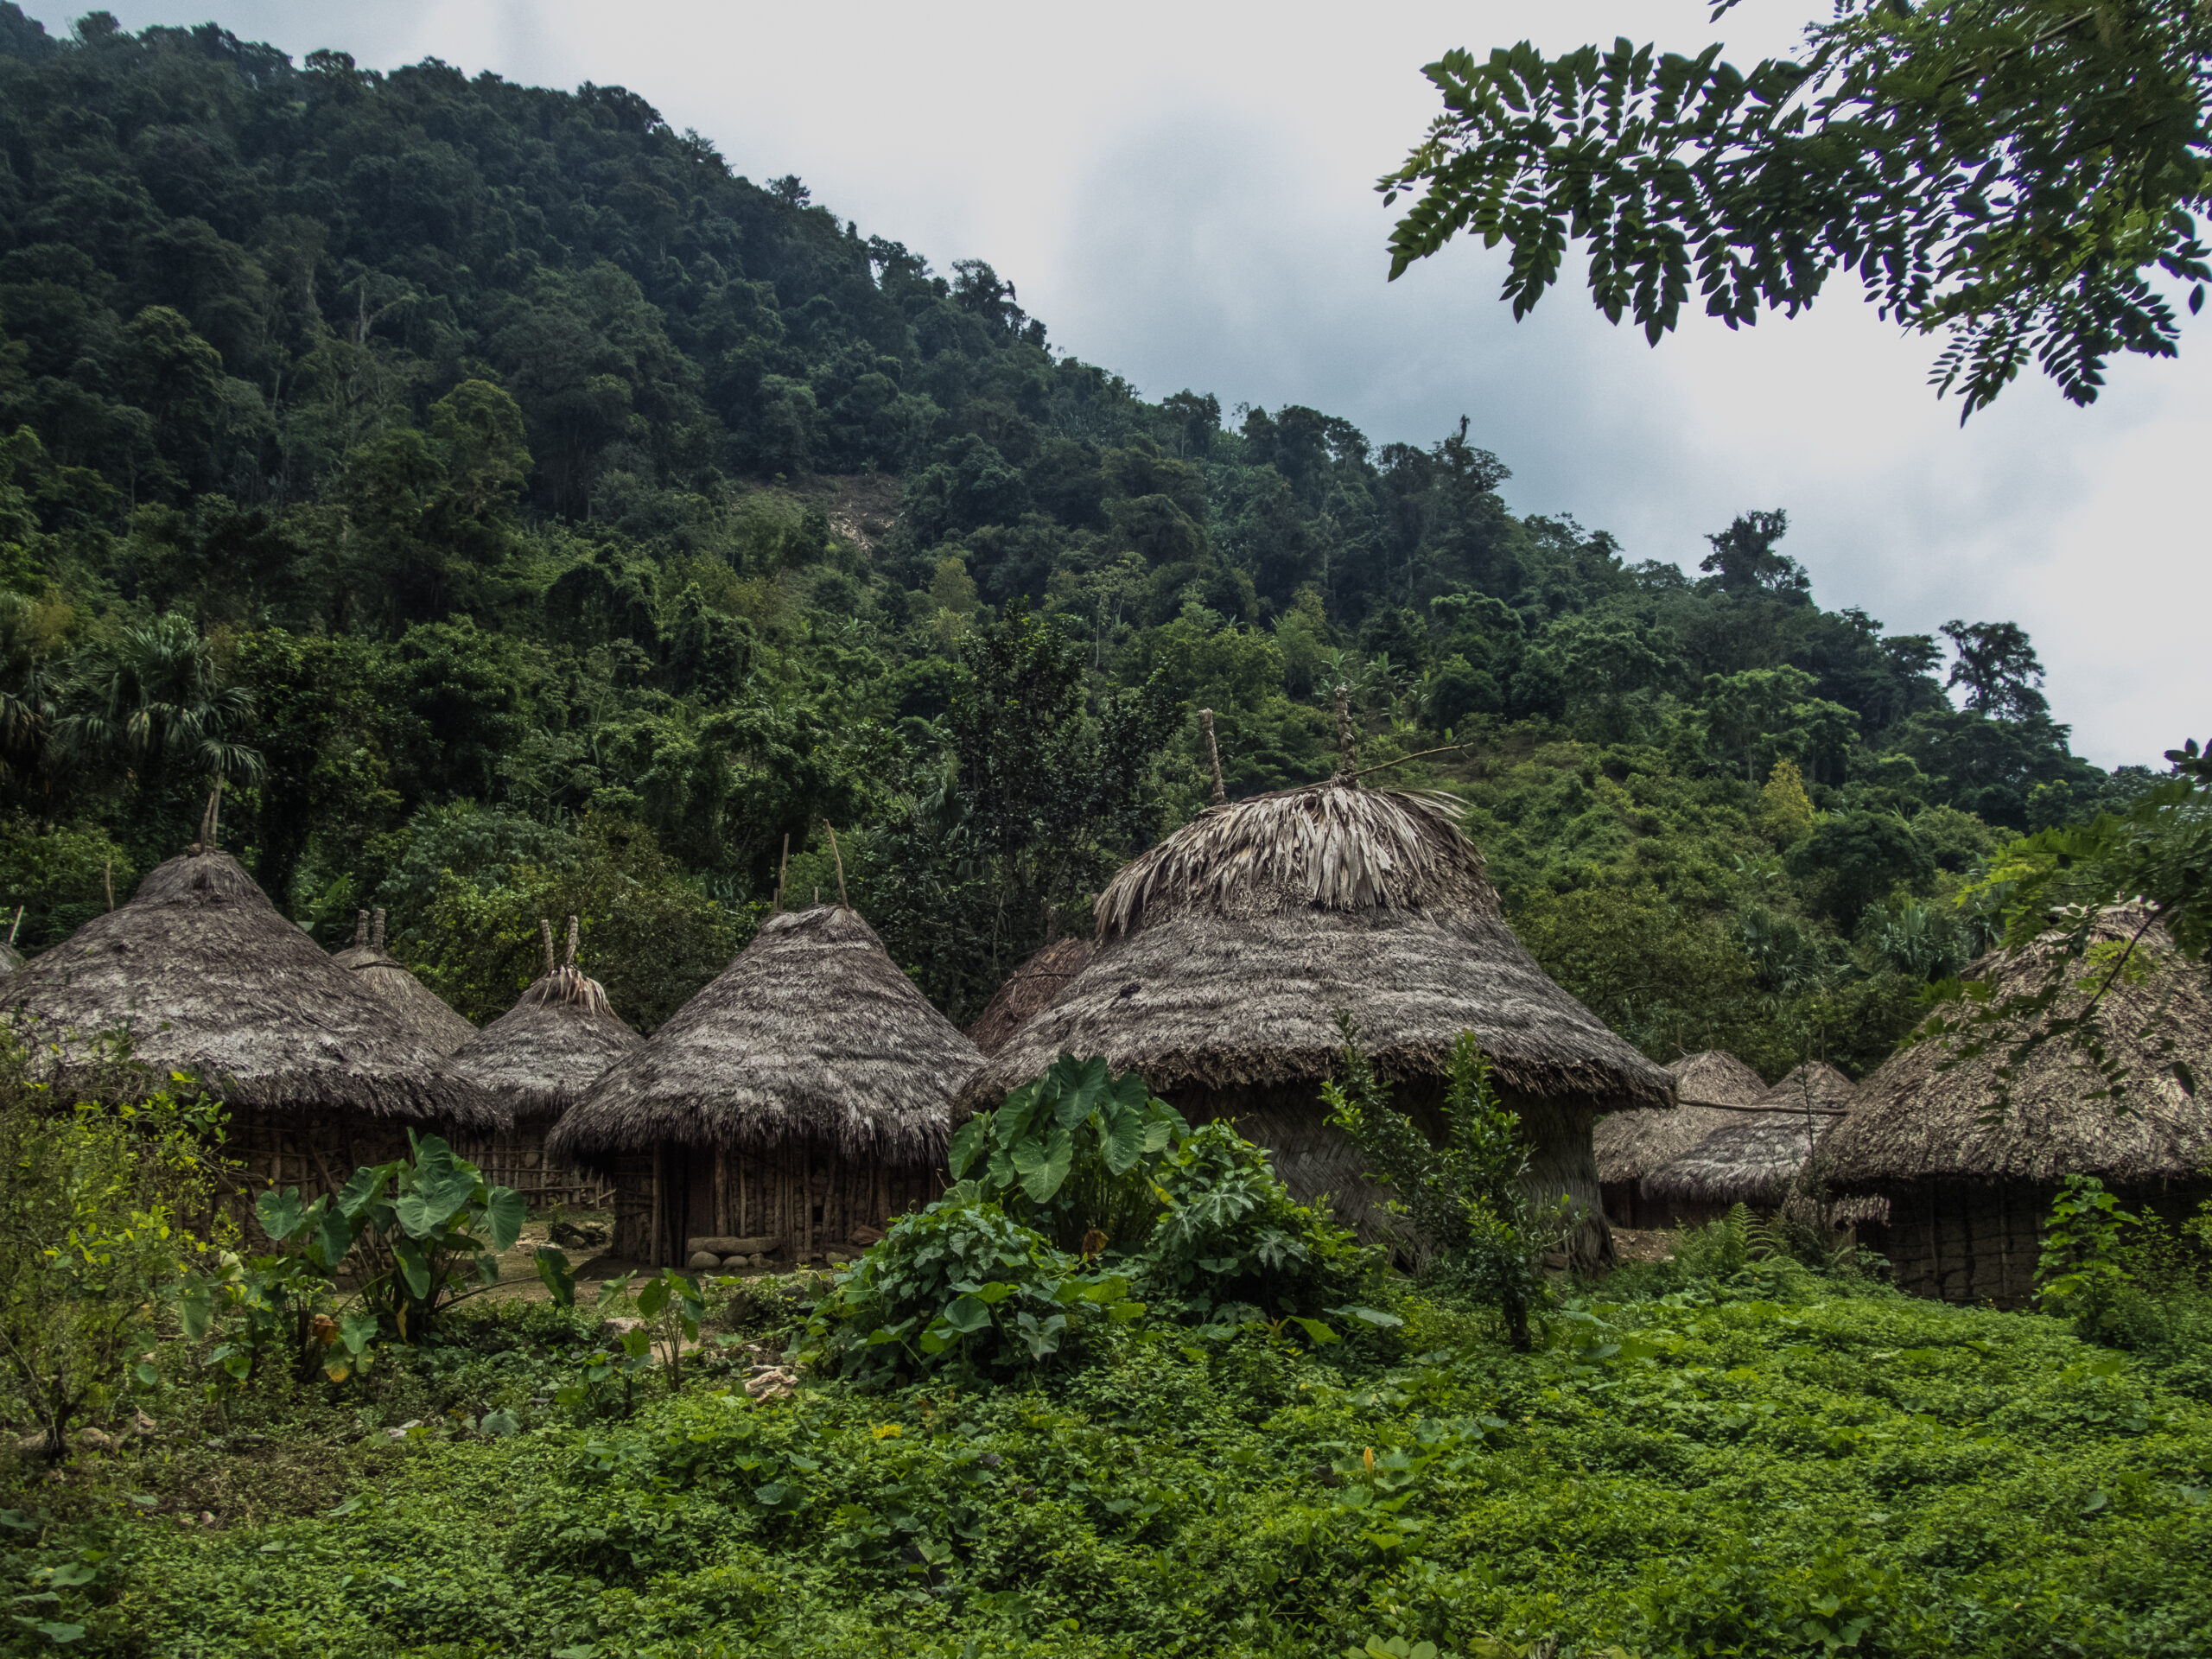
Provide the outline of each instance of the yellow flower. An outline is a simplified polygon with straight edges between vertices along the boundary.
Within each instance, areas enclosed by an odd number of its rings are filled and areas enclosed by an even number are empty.
[[[886,1424],[874,1427],[872,1432],[874,1438],[878,1440],[899,1438],[902,1433],[900,1426],[896,1424]]]

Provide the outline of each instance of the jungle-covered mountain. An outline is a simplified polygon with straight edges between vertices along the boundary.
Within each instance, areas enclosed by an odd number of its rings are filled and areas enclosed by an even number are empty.
[[[211,26],[127,31],[94,12],[65,41],[0,3],[0,898],[22,907],[20,947],[50,945],[194,837],[213,778],[225,779],[219,835],[302,922],[336,944],[365,904],[388,907],[396,948],[473,1017],[500,1010],[531,974],[539,914],[582,913],[590,958],[624,1014],[649,1029],[721,966],[776,896],[849,892],[930,995],[960,1020],[1050,931],[1085,928],[1088,899],[1122,859],[1202,808],[1211,788],[1195,710],[1213,709],[1230,794],[1294,785],[1335,768],[1334,691],[1350,691],[1366,766],[1443,748],[1373,776],[1459,793],[1522,935],[1555,975],[1658,1058],[1720,1042],[1774,1074],[1805,1052],[1870,1065],[1979,943],[1974,910],[1950,901],[2006,836],[2126,798],[2148,774],[2106,774],[2070,753],[2026,635],[2002,620],[1892,633],[1862,611],[1822,609],[1773,509],[1717,527],[1698,575],[1563,518],[1516,516],[1499,499],[1507,465],[1481,443],[1512,411],[1480,409],[1429,445],[1384,444],[1313,408],[1232,409],[1192,391],[1158,399],[1058,349],[1005,276],[971,258],[947,269],[838,217],[793,176],[756,184],[623,88],[534,89],[432,61],[379,73],[333,52],[291,60]]]

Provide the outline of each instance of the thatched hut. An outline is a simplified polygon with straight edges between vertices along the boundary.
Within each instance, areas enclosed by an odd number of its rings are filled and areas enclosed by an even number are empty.
[[[773,915],[734,963],[639,1046],[616,1060],[548,1136],[548,1154],[609,1172],[617,1189],[615,1247],[619,1255],[682,1266],[698,1255],[771,1254],[799,1260],[846,1244],[853,1236],[935,1196],[948,1139],[952,1096],[982,1060],[975,1046],[920,995],[857,912],[840,904]]]
[[[969,1029],[969,1037],[986,1057],[995,1053],[1020,1027],[1053,1001],[1059,992],[1090,961],[1094,948],[1087,939],[1068,938],[1047,944],[1018,966]]]
[[[1679,1218],[1643,1191],[1645,1178],[1736,1116],[1722,1108],[1751,1106],[1766,1091],[1766,1084],[1749,1065],[1722,1050],[1707,1050],[1677,1059],[1665,1067],[1675,1082],[1677,1102],[1671,1110],[1640,1110],[1615,1113],[1601,1120],[1593,1130],[1593,1148],[1605,1214],[1616,1224],[1647,1230],[1670,1226]]]
[[[8,982],[5,995],[32,1041],[54,1046],[40,1063],[63,1087],[113,1088],[118,1076],[101,1052],[105,1033],[127,1033],[133,1058],[160,1079],[174,1070],[194,1073],[228,1104],[231,1153],[243,1159],[252,1184],[297,1184],[311,1192],[340,1186],[357,1166],[400,1155],[409,1126],[452,1134],[491,1132],[505,1126],[503,1110],[478,1087],[450,1073],[442,1056],[401,1028],[387,1008],[275,907],[230,854],[198,848],[150,871],[129,902],[95,918],[28,963]]]
[[[353,974],[362,988],[386,1006],[404,1030],[416,1040],[440,1053],[452,1054],[475,1034],[475,1027],[427,988],[385,949],[385,910],[359,912],[353,944],[334,954],[332,960]]]
[[[1611,1258],[1590,1135],[1592,1122],[1606,1112],[1671,1103],[1674,1081],[1544,975],[1509,928],[1478,853],[1458,830],[1456,804],[1441,797],[1361,788],[1344,772],[1326,783],[1214,806],[1120,872],[1096,900],[1096,956],[991,1058],[963,1093],[963,1109],[988,1108],[1065,1053],[1103,1056],[1116,1069],[1135,1071],[1190,1117],[1231,1117],[1243,1134],[1272,1150],[1285,1183],[1303,1199],[1330,1192],[1349,1219],[1374,1236],[1386,1233],[1356,1149],[1324,1122],[1318,1089],[1339,1066],[1338,1014],[1349,1014],[1379,1073],[1395,1082],[1398,1104],[1433,1121],[1453,1039],[1470,1030],[1494,1061],[1494,1077],[1535,1147],[1531,1184],[1545,1199],[1566,1192],[1586,1211],[1569,1252],[1584,1265]]]
[[[2094,924],[2091,952],[2065,967],[2070,988],[2053,1012],[2064,1018],[2080,1013],[2091,987],[2112,979],[2094,1020],[2112,1062],[2127,1070],[2121,1099],[2101,1098],[2107,1083],[2078,1046],[2060,1034],[2026,1051],[2005,1092],[1998,1072],[2030,1027],[2012,1025],[1976,1056],[1957,1058],[1961,1039],[1938,1036],[1903,1048],[1866,1079],[1813,1162],[1812,1173],[1835,1194],[1887,1201],[1886,1224],[1860,1225],[1860,1241],[1888,1257],[1901,1288],[1947,1300],[2024,1306],[2031,1296],[2041,1232],[2062,1176],[2094,1174],[2128,1205],[2182,1219],[2212,1191],[2212,1103],[2201,1080],[2212,1077],[2212,1002],[2201,976],[2157,929],[2138,938],[2141,912],[2118,908]],[[1967,971],[1992,983],[1996,1002],[2041,988],[2062,945],[2055,936],[2018,955],[1992,954]],[[2195,1095],[2183,1086],[2177,1067],[2197,1081]],[[2119,950],[2129,950],[2133,969],[2120,967]]]
[[[1801,1065],[1751,1103],[1752,1110],[1715,1112],[1718,1121],[1694,1142],[1647,1173],[1641,1182],[1644,1201],[1682,1224],[1695,1224],[1712,1220],[1740,1202],[1754,1211],[1769,1213],[1782,1208],[1814,1150],[1837,1122],[1855,1091],[1849,1079],[1826,1062],[1812,1061]]]
[[[450,1058],[454,1072],[484,1089],[512,1115],[512,1127],[467,1149],[489,1179],[524,1193],[536,1203],[593,1206],[613,1201],[613,1188],[602,1177],[545,1154],[544,1139],[561,1114],[581,1101],[592,1083],[643,1040],[614,1013],[603,988],[578,968],[579,918],[569,918],[566,958],[556,965],[551,925],[541,919],[545,970],[523,993],[512,1008],[476,1033]]]

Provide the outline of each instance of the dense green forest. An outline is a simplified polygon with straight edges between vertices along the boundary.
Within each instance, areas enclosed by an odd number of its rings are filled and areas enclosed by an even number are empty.
[[[0,895],[24,906],[20,945],[50,945],[193,838],[212,778],[226,779],[221,833],[282,905],[334,944],[365,904],[388,906],[398,950],[473,1017],[500,1010],[530,976],[540,912],[582,912],[591,958],[624,1014],[649,1029],[721,965],[775,894],[849,892],[926,991],[960,1020],[1053,927],[1080,930],[1104,875],[1207,798],[1195,709],[1214,709],[1232,795],[1311,781],[1334,767],[1333,692],[1351,690],[1367,765],[1445,749],[1375,776],[1459,793],[1522,936],[1558,977],[1656,1057],[1725,1043],[1771,1074],[1807,1052],[1862,1070],[1917,1016],[1921,991],[1982,944],[1974,911],[1946,902],[2005,839],[2126,798],[2149,773],[2106,773],[2071,754],[2026,635],[2003,620],[1893,634],[1862,611],[1822,609],[1773,509],[1716,528],[1697,575],[1573,523],[1508,512],[1505,462],[1478,442],[1513,412],[1479,410],[1431,445],[1382,444],[1312,408],[1249,409],[1188,391],[1157,401],[1055,347],[1007,277],[974,259],[948,271],[815,204],[795,176],[755,184],[625,89],[536,90],[432,61],[382,74],[322,52],[301,65],[212,26],[128,33],[95,12],[65,41],[0,3]]]

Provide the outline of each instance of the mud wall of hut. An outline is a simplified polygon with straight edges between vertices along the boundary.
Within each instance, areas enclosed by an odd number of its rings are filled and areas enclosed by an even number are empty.
[[[1325,1194],[1338,1220],[1368,1243],[1391,1246],[1416,1259],[1421,1247],[1387,1211],[1388,1189],[1365,1179],[1363,1155],[1344,1135],[1326,1123],[1317,1086],[1299,1085],[1275,1090],[1177,1090],[1166,1096],[1192,1122],[1226,1117],[1243,1137],[1270,1151],[1276,1171],[1294,1199],[1312,1205]],[[1548,1206],[1565,1192],[1586,1219],[1567,1242],[1567,1254],[1576,1268],[1589,1271],[1614,1260],[1592,1144],[1592,1128],[1601,1112],[1598,1102],[1516,1097],[1507,1102],[1518,1115],[1532,1152],[1525,1185],[1538,1205]],[[1444,1134],[1441,1080],[1416,1078],[1396,1085],[1393,1102],[1436,1141]]]
[[[793,1261],[848,1245],[857,1227],[883,1228],[893,1217],[931,1202],[944,1188],[943,1171],[930,1166],[853,1159],[799,1145],[756,1153],[664,1145],[653,1153],[627,1155],[613,1167],[616,1253],[657,1265],[683,1266],[690,1257],[689,1241],[699,1237],[758,1237],[779,1241],[775,1254]]]
[[[1887,1189],[1889,1218],[1885,1224],[1862,1224],[1858,1230],[1859,1242],[1888,1259],[1896,1285],[1907,1293],[1948,1301],[2018,1309],[2031,1306],[2043,1228],[2056,1193],[2056,1185],[2015,1182],[1918,1182]],[[2184,1220],[2211,1189],[2192,1183],[2162,1187],[2113,1190],[2126,1209],[2163,1215],[2171,1224]]]

